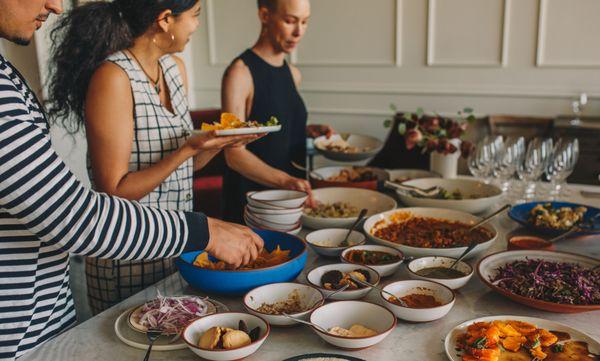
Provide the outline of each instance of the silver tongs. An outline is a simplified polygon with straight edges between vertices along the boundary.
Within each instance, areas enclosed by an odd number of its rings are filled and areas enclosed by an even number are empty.
[[[384,185],[386,188],[393,189],[399,191],[403,193],[408,193],[410,196],[415,194],[421,197],[432,198],[436,196],[440,193],[441,189],[439,186],[435,186],[428,188],[424,189],[400,183],[397,183],[389,181],[385,181]]]

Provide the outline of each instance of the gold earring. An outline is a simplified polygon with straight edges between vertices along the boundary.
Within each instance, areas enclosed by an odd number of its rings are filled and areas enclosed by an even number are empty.
[[[160,49],[164,51],[167,49],[168,49],[173,45],[175,41],[175,37],[172,33],[168,32],[166,33],[170,35],[170,42],[168,46],[164,47],[160,46],[157,41],[156,38],[156,34],[152,39],[152,41],[156,47],[157,46]]]

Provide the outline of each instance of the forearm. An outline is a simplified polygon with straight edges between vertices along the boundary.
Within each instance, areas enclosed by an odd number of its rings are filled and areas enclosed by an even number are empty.
[[[172,152],[158,162],[145,169],[134,172],[130,172],[126,174],[114,183],[109,180],[105,181],[97,181],[96,186],[98,190],[113,195],[130,200],[139,200],[153,191],[179,167],[183,163],[190,158],[194,156],[194,151],[185,146]],[[101,179],[97,175],[95,179]]]
[[[225,155],[228,166],[245,177],[255,182],[268,187],[281,187],[281,186],[289,176],[284,172],[270,166],[245,148],[237,148],[233,149],[228,149],[225,151]]]
[[[219,152],[221,150],[206,150],[208,151],[203,151],[194,157],[194,170],[196,171],[200,170],[206,166]]]

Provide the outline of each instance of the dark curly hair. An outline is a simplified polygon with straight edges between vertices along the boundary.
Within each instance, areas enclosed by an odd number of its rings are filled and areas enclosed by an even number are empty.
[[[51,33],[51,39],[53,45],[50,64],[49,91],[49,107],[48,112],[53,122],[60,122],[71,133],[77,133],[85,121],[85,98],[92,75],[109,55],[132,46],[135,39],[145,33],[156,20],[161,11],[170,10],[176,16],[190,9],[197,4],[199,0],[116,0],[112,2],[99,1],[87,3],[71,10],[69,14],[61,19]]]

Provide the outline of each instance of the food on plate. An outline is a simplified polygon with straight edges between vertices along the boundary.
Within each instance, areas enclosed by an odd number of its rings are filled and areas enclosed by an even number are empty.
[[[261,123],[254,121],[242,121],[235,115],[231,113],[222,113],[220,118],[220,122],[211,124],[203,123],[201,127],[201,131],[226,130],[231,129],[246,128],[259,127],[274,126],[279,125],[279,120],[275,117],[271,117],[270,120],[265,123]]]
[[[263,303],[256,311],[272,315],[280,315],[284,313],[291,314],[307,311],[308,307],[302,301],[298,289],[295,289],[288,295],[286,299],[271,304]]]
[[[359,338],[376,336],[377,332],[364,326],[360,324],[353,324],[348,330],[342,327],[336,326],[329,329],[328,332],[331,334],[338,336],[354,338]]]
[[[377,223],[371,230],[371,234],[381,239],[400,244],[413,247],[426,248],[448,248],[468,246],[473,240],[477,243],[482,243],[488,241],[493,238],[493,232],[483,227],[476,228],[470,232],[465,232],[472,226],[462,222],[426,217],[414,216],[407,212],[397,212],[391,216],[389,223],[384,220]]]
[[[212,350],[230,350],[246,346],[259,339],[260,327],[257,327],[249,332],[246,323],[242,320],[240,320],[238,330],[227,327],[218,326],[212,327],[203,333],[200,338],[198,346],[203,349]]]
[[[343,183],[352,182],[378,181],[377,175],[372,169],[364,167],[355,167],[351,169],[343,169],[336,175],[326,178],[326,181],[333,182],[345,182]]]
[[[324,218],[345,218],[356,217],[359,213],[359,209],[347,203],[343,202],[336,202],[334,203],[319,203],[316,207],[312,208],[308,207],[304,209],[305,214],[315,217]]]
[[[490,281],[499,287],[517,295],[548,302],[575,305],[600,305],[600,269],[595,270],[583,267],[576,263],[556,262],[539,259],[527,259],[511,262],[497,268],[495,276],[491,277]]]
[[[334,152],[350,154],[361,153],[369,151],[372,148],[368,147],[358,147],[352,146],[345,140],[341,138],[333,138],[329,139],[325,139],[314,143],[317,148],[318,148]]]
[[[239,270],[245,270],[260,269],[275,266],[281,264],[290,260],[290,250],[282,250],[279,245],[271,253],[264,248],[263,248],[256,260],[239,268]],[[207,269],[216,270],[223,270],[227,269],[227,264],[222,261],[212,261],[207,253],[205,252],[196,257],[192,265]]]
[[[574,208],[570,207],[553,207],[551,203],[547,203],[545,204],[537,204],[530,212],[529,222],[536,227],[550,228],[556,230],[567,230],[583,220],[584,216],[587,211],[587,207],[578,207]]]
[[[416,271],[415,273],[420,276],[425,277],[440,279],[451,279],[460,278],[466,276],[466,274],[454,268],[442,267],[427,267],[429,268],[424,268]]]
[[[347,273],[336,270],[332,270],[327,272],[322,275],[321,280],[321,284],[325,289],[332,290],[336,290],[348,285],[347,290],[353,290],[358,289],[366,287],[358,282],[352,280],[352,277],[364,282],[370,282],[370,277],[369,273],[365,270],[361,269],[357,269]]]
[[[159,293],[156,299],[147,302],[132,312],[129,319],[133,327],[140,330],[145,331],[149,329],[156,329],[160,330],[165,334],[177,334],[191,321],[197,318],[209,315],[217,312],[215,305],[206,298],[194,296],[164,297]]]
[[[476,194],[472,194],[467,196],[462,193],[459,189],[453,190],[455,191],[450,191],[444,188],[440,187],[440,191],[439,192],[436,196],[432,197],[427,197],[430,198],[435,199],[456,200],[475,199],[482,198],[483,196]],[[422,196],[416,195],[420,198]]]
[[[410,308],[416,308],[420,309],[437,307],[443,305],[435,297],[430,295],[419,293],[413,293],[399,298],[395,297],[390,297],[388,300],[393,303],[400,306],[404,306],[400,300],[403,301],[406,306]]]
[[[462,353],[462,361],[469,361],[483,360],[487,361],[506,360],[527,360],[531,361],[552,360],[576,360],[581,361],[586,360],[593,361],[595,356],[590,354],[587,343],[579,341],[566,341],[571,338],[567,333],[543,329],[527,322],[512,320],[496,320],[491,322],[476,322],[468,326],[465,333],[458,336],[456,350]]]
[[[400,261],[400,257],[394,254],[389,253],[380,251],[374,251],[355,249],[357,250],[351,250],[343,256],[348,262],[366,265],[382,265],[394,263]]]

